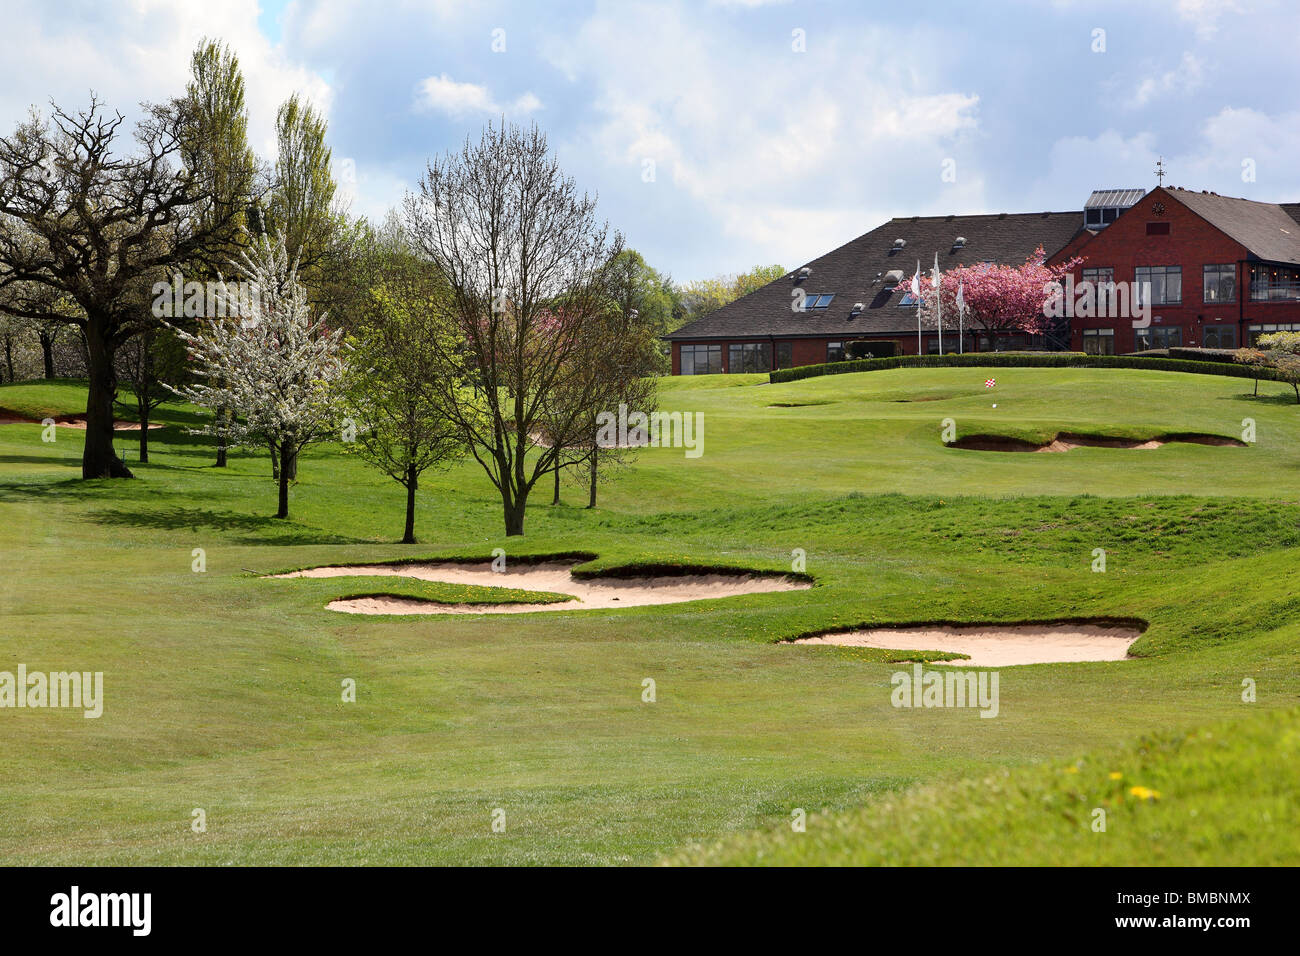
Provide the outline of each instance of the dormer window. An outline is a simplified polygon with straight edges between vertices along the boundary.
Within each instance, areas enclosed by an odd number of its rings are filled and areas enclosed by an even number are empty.
[[[809,293],[804,300],[803,311],[823,310],[828,306],[834,297],[834,294],[825,294]]]

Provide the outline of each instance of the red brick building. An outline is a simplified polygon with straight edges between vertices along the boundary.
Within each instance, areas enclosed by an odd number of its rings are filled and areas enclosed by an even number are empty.
[[[1070,322],[1072,349],[1093,353],[1114,354],[1168,347],[1236,348],[1252,343],[1261,333],[1283,329],[1300,330],[1300,204],[1271,204],[1176,188],[1157,187],[1118,214],[1111,223],[1087,228],[1048,260],[1061,261],[1078,254],[1086,259],[1075,271],[1075,281],[1134,283],[1150,288],[1150,325],[1136,324],[1130,318],[1074,317]]]
[[[701,374],[768,370],[840,360],[851,353],[881,355],[918,353],[918,330],[908,284],[918,262],[928,272],[937,252],[941,270],[984,262],[1019,266],[1040,245],[1052,263],[1083,256],[1074,281],[1140,283],[1150,296],[1150,325],[1135,327],[1131,318],[1071,317],[1046,336],[1002,334],[995,337],[967,328],[962,350],[1065,349],[1111,354],[1174,346],[1238,348],[1268,331],[1300,327],[1300,204],[1264,203],[1160,186],[1145,195],[1141,189],[1096,191],[1080,211],[992,215],[897,218],[670,334],[673,374]],[[944,317],[943,352],[959,350],[955,316]],[[940,351],[939,329],[921,328],[919,350],[928,354]]]
[[[671,342],[673,374],[761,371],[836,361],[855,348],[877,355],[914,354],[918,351],[917,314],[908,286],[920,260],[921,269],[928,272],[937,256],[941,270],[983,262],[1020,266],[1041,245],[1049,255],[1061,249],[1083,229],[1084,214],[1080,211],[898,218],[818,258],[746,296],[700,318],[666,337]],[[963,350],[1023,348],[1032,345],[1028,336],[1000,335],[996,341],[966,329]],[[958,317],[949,315],[943,323],[943,352],[958,351]],[[939,351],[940,330],[928,326],[921,331],[920,349],[928,353]],[[1057,347],[1066,348],[1064,329]]]

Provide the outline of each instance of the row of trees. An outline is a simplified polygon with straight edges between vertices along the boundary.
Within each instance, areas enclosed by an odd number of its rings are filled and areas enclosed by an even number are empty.
[[[74,328],[84,344],[89,383],[83,478],[131,477],[113,447],[113,410],[121,368],[119,354],[130,341],[147,344],[161,334],[162,324],[150,307],[150,289],[177,271],[197,281],[215,277],[259,233],[276,230],[285,236],[294,257],[319,269],[337,244],[340,210],[334,207],[323,121],[313,109],[293,97],[278,111],[279,152],[274,164],[260,162],[248,146],[244,84],[236,56],[221,44],[205,41],[192,57],[192,78],[183,97],[142,107],[143,116],[134,129],[134,150],[122,151],[126,120],[92,95],[87,109],[72,112],[52,103],[48,117],[35,111],[12,135],[0,137],[0,312],[23,321]],[[147,372],[149,362],[132,359],[127,364]]]
[[[218,296],[226,316],[202,319],[194,331],[173,328],[191,359],[192,384],[174,387],[179,396],[210,409],[231,411],[206,430],[230,442],[267,445],[279,463],[279,517],[288,517],[288,482],[299,450],[310,442],[336,437],[407,489],[405,541],[414,541],[415,493],[425,470],[466,454],[479,464],[501,496],[506,534],[522,534],[528,498],[542,477],[582,466],[594,482],[605,451],[596,442],[598,414],[624,403],[651,411],[657,350],[653,327],[640,318],[638,290],[642,275],[616,235],[595,219],[595,205],[560,169],[537,128],[489,127],[479,141],[431,162],[400,216],[367,233],[351,254],[360,294],[345,325],[333,328],[314,310],[284,237],[262,237],[241,255],[238,278],[258,291],[254,313],[241,315],[243,287],[221,281]]]
[[[595,416],[621,402],[652,411],[654,374],[665,362],[656,336],[691,316],[679,290],[595,217],[595,202],[562,173],[537,128],[489,127],[478,141],[430,162],[416,192],[380,227],[350,217],[336,201],[324,120],[308,104],[292,96],[277,115],[278,151],[272,162],[260,161],[248,146],[244,84],[236,57],[221,44],[206,41],[196,50],[185,96],[145,106],[130,150],[123,150],[124,120],[93,96],[86,110],[72,113],[53,103],[48,118],[36,112],[0,143],[0,312],[19,329],[72,329],[83,344],[89,381],[83,478],[131,477],[113,447],[114,404],[124,387],[143,426],[158,403],[178,394],[211,410],[219,467],[230,444],[267,448],[279,483],[279,516],[285,516],[300,448],[334,436],[406,487],[408,506],[404,539],[414,540],[414,500],[422,472],[461,454],[477,460],[500,494],[507,534],[522,533],[527,498],[543,477],[580,472],[593,504],[598,476],[627,451],[597,447]],[[160,312],[152,296],[180,276],[175,286],[188,297]],[[195,283],[218,291],[192,310],[188,290]],[[148,427],[141,429],[141,461],[148,458]],[[249,286],[257,305],[247,312]]]

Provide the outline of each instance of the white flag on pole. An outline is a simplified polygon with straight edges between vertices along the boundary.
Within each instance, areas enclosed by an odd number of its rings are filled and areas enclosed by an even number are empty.
[[[920,294],[920,281],[919,283],[920,269],[919,260],[918,258],[916,272],[912,278],[911,283],[911,293],[914,298],[919,298]]]
[[[963,283],[959,280],[959,287],[956,296],[956,305],[959,311],[964,310],[965,305],[964,296],[964,288]]]

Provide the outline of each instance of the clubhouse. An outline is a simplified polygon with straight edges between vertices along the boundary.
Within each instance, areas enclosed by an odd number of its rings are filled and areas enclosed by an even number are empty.
[[[919,350],[916,313],[909,286],[918,258],[927,273],[937,256],[941,270],[982,263],[1019,266],[1041,245],[1050,264],[1082,256],[1074,282],[1135,283],[1150,289],[1150,324],[1137,327],[1129,319],[1100,316],[1062,318],[1040,335],[965,328],[962,350],[1074,350],[1097,354],[1116,354],[1170,347],[1237,348],[1271,331],[1300,330],[1300,203],[1274,204],[1162,186],[1145,193],[1140,189],[1097,190],[1079,211],[896,218],[670,334],[673,374],[752,372],[837,361],[853,355],[915,354]],[[941,350],[958,351],[956,316],[945,317]],[[920,331],[920,350],[932,354],[940,350],[940,332],[931,326]],[[803,312],[791,308],[794,299],[803,299]]]

